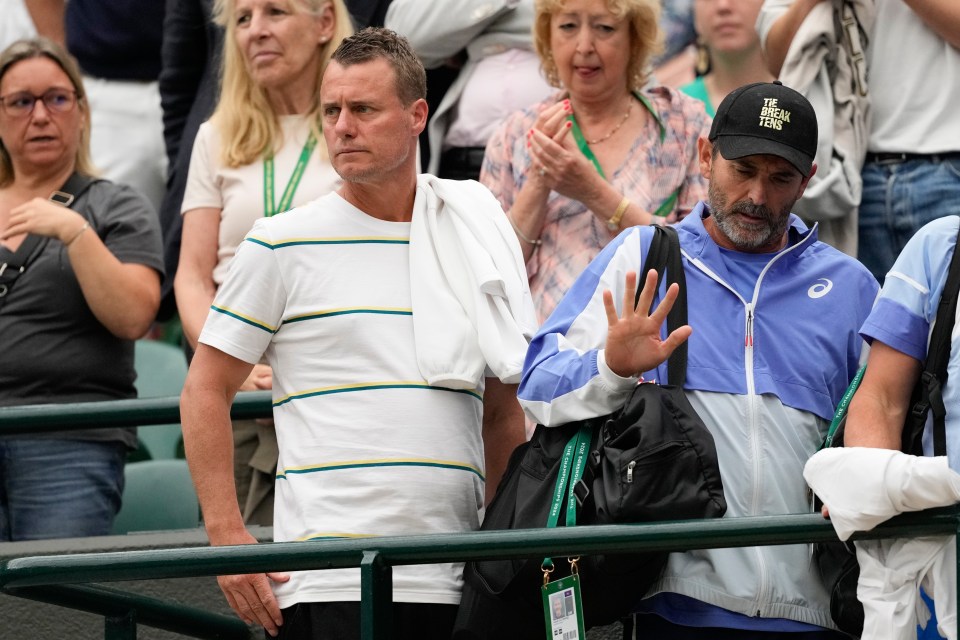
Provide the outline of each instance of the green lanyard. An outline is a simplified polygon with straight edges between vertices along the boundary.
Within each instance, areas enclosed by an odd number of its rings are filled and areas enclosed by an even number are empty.
[[[573,114],[566,118],[571,124],[571,132],[579,148],[585,157],[591,162],[602,177],[606,179],[603,169],[584,136]],[[673,209],[678,199],[680,188],[670,195],[657,209],[653,214],[656,217],[666,217]],[[660,120],[652,105],[646,97],[634,91],[634,96],[642,103],[658,123],[661,143],[664,141],[666,133],[664,125]]]
[[[275,174],[273,156],[268,156],[264,161],[264,214],[267,218],[291,209],[292,200],[304,173],[310,157],[317,143],[317,139],[311,131],[280,200],[279,205],[275,204],[274,181]]]
[[[839,425],[845,416],[850,402],[862,379],[865,373],[866,365],[862,365],[859,369],[843,395],[837,407],[834,417],[828,430],[828,433],[820,449],[831,447]]]
[[[570,527],[575,526],[577,505],[574,490],[577,483],[581,478],[586,465],[593,432],[593,427],[584,424],[568,442],[564,450],[560,465],[560,469],[556,483],[553,499],[546,526],[551,529],[557,525],[565,491],[567,495],[567,507],[565,521],[565,526]],[[543,567],[553,568],[552,559],[548,557],[543,560]]]

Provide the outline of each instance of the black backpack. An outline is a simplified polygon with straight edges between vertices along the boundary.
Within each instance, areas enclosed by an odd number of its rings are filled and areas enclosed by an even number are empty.
[[[591,433],[588,459],[581,478],[569,478],[576,498],[576,524],[602,524],[721,517],[726,508],[713,437],[688,401],[682,387],[686,371],[686,343],[671,356],[668,366],[671,385],[639,384],[621,410],[605,416],[548,428],[538,424],[531,441],[516,448],[482,524],[482,531],[546,527],[566,447],[580,433]],[[454,639],[544,638],[545,633],[540,588],[544,581],[542,557],[519,560],[474,561],[466,564],[464,589]],[[583,611],[587,627],[613,622],[628,614],[662,572],[668,553],[644,553],[588,556],[577,563],[583,588]],[[686,323],[686,298],[678,238],[674,229],[657,227],[640,276],[654,268],[670,282],[679,281],[682,291],[668,318],[668,332]],[[568,564],[555,558],[551,581],[570,574]],[[565,522],[568,500],[563,500],[557,523]]]
[[[941,391],[947,380],[947,369],[951,348],[951,335],[955,322],[960,282],[960,250],[955,249],[941,297],[923,371],[912,392],[909,411],[902,431],[901,452],[922,457],[922,436],[928,416],[932,411],[934,456],[946,456],[945,407]],[[851,541],[835,541],[814,544],[814,555],[825,585],[830,593],[831,616],[840,629],[851,636],[859,638],[862,634],[864,623],[864,609],[857,597],[857,586],[860,572],[855,549]],[[865,367],[861,367],[840,403],[822,447],[843,446],[847,410],[849,403],[863,376]],[[815,499],[815,509],[818,513],[822,504]]]

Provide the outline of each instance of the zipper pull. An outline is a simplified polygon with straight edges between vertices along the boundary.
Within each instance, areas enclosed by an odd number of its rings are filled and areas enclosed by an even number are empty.
[[[745,347],[753,347],[753,309],[751,304],[747,310],[747,323],[745,341]]]
[[[632,461],[628,464],[627,471],[627,476],[626,481],[628,484],[633,482],[633,478],[634,468],[636,465],[636,461]]]

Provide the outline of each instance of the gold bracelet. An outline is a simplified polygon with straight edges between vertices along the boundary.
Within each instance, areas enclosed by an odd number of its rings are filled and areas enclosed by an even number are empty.
[[[505,213],[507,218],[518,237],[522,240],[533,246],[539,246],[542,244],[542,240],[538,238],[533,240],[527,237],[519,228],[514,221],[512,217],[509,213]]]
[[[630,204],[629,198],[623,197],[615,210],[614,214],[607,222],[607,226],[610,231],[615,232],[620,230],[620,227],[623,216]]]
[[[69,241],[65,243],[65,246],[68,247],[72,245],[86,230],[90,228],[90,225],[88,221],[85,221],[84,225],[78,231]]]

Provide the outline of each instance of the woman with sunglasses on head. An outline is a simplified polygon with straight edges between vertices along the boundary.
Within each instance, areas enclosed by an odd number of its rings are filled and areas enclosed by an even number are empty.
[[[131,188],[93,178],[89,149],[90,119],[78,68],[65,51],[50,40],[41,39],[16,41],[0,54],[0,364],[0,406],[96,401],[135,397],[134,342],[148,331],[159,304],[162,259],[159,223],[149,203]],[[126,452],[137,445],[135,428],[109,428],[0,436],[0,541],[83,536],[108,534],[120,505]]]

